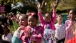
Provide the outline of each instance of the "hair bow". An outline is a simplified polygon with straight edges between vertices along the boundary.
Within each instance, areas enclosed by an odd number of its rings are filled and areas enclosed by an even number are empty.
[[[33,16],[37,13],[33,12],[29,12],[28,14],[29,16]]]

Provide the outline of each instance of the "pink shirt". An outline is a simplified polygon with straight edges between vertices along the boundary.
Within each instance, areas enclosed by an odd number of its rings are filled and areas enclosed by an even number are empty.
[[[70,20],[68,20],[65,22],[66,32],[66,39],[68,40],[73,38],[73,34],[71,26],[73,25],[70,23]]]
[[[42,12],[38,12],[38,14],[42,27],[46,28],[45,27],[45,25],[49,24],[51,29],[54,30],[55,30],[55,28],[54,24],[56,20],[56,11],[53,11],[52,19],[50,23],[45,22],[44,18],[43,20]]]
[[[43,28],[40,26],[36,26],[33,28],[32,28],[29,26],[27,26],[24,31],[24,32],[21,37],[22,42],[25,43],[23,42],[29,43],[33,41],[38,41],[36,42],[41,43],[43,38]],[[30,30],[31,32],[31,36],[28,38],[26,38],[27,32],[28,31]]]

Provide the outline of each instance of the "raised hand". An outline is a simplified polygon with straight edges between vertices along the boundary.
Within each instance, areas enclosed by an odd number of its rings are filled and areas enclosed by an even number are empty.
[[[42,6],[41,6],[40,2],[37,2],[37,5],[38,11],[41,11]]]
[[[38,9],[41,8],[41,5],[38,1],[37,3],[37,7]]]
[[[57,5],[57,1],[55,1],[54,3],[53,1],[52,8],[55,9]]]

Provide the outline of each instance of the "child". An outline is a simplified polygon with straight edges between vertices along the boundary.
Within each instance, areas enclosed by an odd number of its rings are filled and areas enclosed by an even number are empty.
[[[66,42],[67,43],[76,43],[76,23],[73,23],[72,27],[73,35],[74,33],[74,38],[71,39]]]
[[[30,13],[28,17],[28,26],[25,28],[24,33],[23,33],[21,38],[22,42],[23,43],[41,43],[42,42],[43,34],[43,28],[41,26],[37,26],[38,21],[38,17],[36,13]]]
[[[56,30],[55,31],[55,36],[57,40],[57,43],[64,43],[65,37],[65,24],[63,24],[62,20],[63,22],[63,18],[61,14],[57,16],[57,23],[55,25]]]
[[[20,14],[19,19],[18,17],[19,21],[18,22],[19,26],[17,30],[15,31],[12,39],[12,43],[22,43],[20,39],[21,36],[25,27],[27,26],[27,20],[28,16],[24,14]]]
[[[41,6],[39,2],[37,6],[38,8],[38,14],[41,24],[44,29],[44,38],[47,42],[48,43],[54,43],[54,38],[55,40],[54,36],[55,32],[54,34],[55,30],[55,28],[54,24],[56,20],[56,13],[55,8],[57,4],[56,3],[55,1],[53,4],[53,15],[50,13],[46,13],[44,16],[44,18],[42,17]]]
[[[65,22],[66,32],[65,42],[74,37],[73,34],[71,26],[72,26],[73,21],[75,21],[76,10],[73,9],[69,11],[69,15],[68,16],[69,18],[70,19]]]
[[[3,27],[4,33],[2,36],[2,39],[6,41],[11,42],[12,36],[9,32],[10,32],[7,26],[4,25]]]

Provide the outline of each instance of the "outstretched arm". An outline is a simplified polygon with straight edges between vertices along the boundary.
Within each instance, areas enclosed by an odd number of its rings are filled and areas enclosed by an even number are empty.
[[[52,6],[53,12],[52,18],[52,22],[54,22],[55,24],[56,18],[56,10],[57,2],[55,1]]]
[[[52,21],[53,22],[55,23],[56,19],[56,10],[53,9]]]
[[[38,11],[38,16],[41,23],[44,24],[45,22],[42,15],[41,6],[39,2],[37,3]]]

